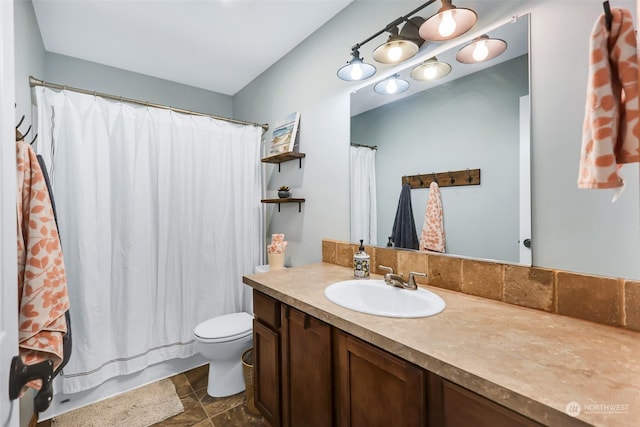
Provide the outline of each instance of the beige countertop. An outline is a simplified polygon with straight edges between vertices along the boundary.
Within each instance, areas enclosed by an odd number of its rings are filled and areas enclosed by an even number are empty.
[[[260,291],[366,341],[546,425],[555,426],[640,426],[640,333],[497,302],[439,288],[425,287],[442,297],[447,305],[444,311],[436,316],[414,319],[395,319],[370,315],[349,310],[333,303],[324,296],[324,289],[331,283],[352,278],[352,269],[326,263],[319,263],[259,274],[247,275],[242,279],[245,283]],[[575,418],[566,413],[567,405],[573,402],[580,404],[580,412]]]

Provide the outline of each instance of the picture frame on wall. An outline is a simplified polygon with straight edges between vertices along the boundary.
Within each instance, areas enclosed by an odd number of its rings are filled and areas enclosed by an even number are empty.
[[[268,147],[266,155],[267,157],[276,156],[285,153],[295,152],[298,148],[299,125],[300,121],[300,112],[293,112],[286,116],[273,127],[271,142]]]

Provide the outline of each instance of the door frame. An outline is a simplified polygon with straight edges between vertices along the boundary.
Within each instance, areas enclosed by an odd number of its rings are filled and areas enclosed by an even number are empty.
[[[19,400],[10,401],[8,393],[9,377],[11,358],[18,354],[18,315],[17,292],[17,260],[16,229],[17,225],[16,204],[15,117],[15,68],[14,35],[14,1],[0,1],[0,365],[0,427],[17,427],[19,423]]]

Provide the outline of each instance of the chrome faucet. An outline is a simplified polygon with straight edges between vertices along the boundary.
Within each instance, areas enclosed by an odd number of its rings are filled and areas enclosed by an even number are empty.
[[[403,273],[398,274],[394,274],[393,269],[390,267],[382,265],[378,265],[380,269],[387,271],[387,272],[384,276],[384,282],[388,285],[410,290],[417,290],[417,285],[415,281],[415,276],[425,277],[428,276],[424,273],[414,272],[409,272],[409,277],[407,282],[405,282],[403,277]]]

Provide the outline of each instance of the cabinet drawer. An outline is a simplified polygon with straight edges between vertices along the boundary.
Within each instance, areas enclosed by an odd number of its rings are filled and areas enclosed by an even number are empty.
[[[275,329],[279,329],[281,324],[280,311],[281,305],[279,301],[258,291],[254,290],[253,295],[254,314],[256,319],[269,326]]]

